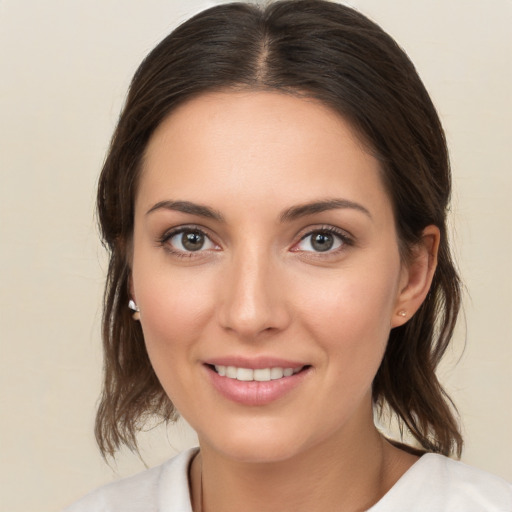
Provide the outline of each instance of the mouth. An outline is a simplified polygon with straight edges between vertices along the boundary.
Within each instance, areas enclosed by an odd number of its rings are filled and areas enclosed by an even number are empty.
[[[227,357],[217,360],[211,360],[203,363],[209,377],[209,381],[215,390],[228,400],[244,406],[264,406],[283,399],[308,380],[308,376],[312,373],[313,367],[308,364],[301,364],[297,361],[289,361],[267,357],[256,358],[251,360],[235,357]]]
[[[290,377],[308,369],[311,365],[305,365],[292,368],[293,367],[275,367],[259,368],[255,369],[233,366],[207,364],[208,367],[220,376],[229,379],[247,382],[255,381],[258,382],[266,382]]]

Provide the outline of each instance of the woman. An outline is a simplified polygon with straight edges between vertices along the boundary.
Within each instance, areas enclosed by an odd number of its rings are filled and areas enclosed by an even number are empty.
[[[175,30],[151,52],[136,73],[99,182],[98,209],[103,236],[111,255],[104,311],[105,383],[95,429],[102,454],[112,456],[123,443],[136,450],[136,433],[150,415],[171,421],[181,413],[197,432],[201,449],[188,451],[160,467],[96,491],[68,510],[253,511],[317,510],[356,511],[511,510],[512,487],[503,481],[445,457],[462,453],[462,440],[451,404],[434,373],[450,341],[460,303],[459,280],[451,259],[445,230],[450,191],[449,163],[442,127],[428,95],[408,58],[378,26],[349,8],[319,0],[275,2],[264,9],[244,4],[227,4],[204,11]],[[386,440],[375,427],[372,416],[390,410],[410,432],[419,446],[410,447]]]

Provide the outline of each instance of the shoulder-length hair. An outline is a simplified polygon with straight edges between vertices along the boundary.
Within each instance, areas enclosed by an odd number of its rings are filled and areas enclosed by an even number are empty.
[[[122,444],[137,450],[136,433],[151,415],[171,422],[178,414],[159,382],[150,363],[139,323],[133,321],[127,306],[129,299],[130,255],[135,195],[144,152],[155,129],[179,104],[208,91],[238,89],[273,90],[318,99],[348,121],[381,164],[382,176],[393,206],[402,258],[406,258],[427,225],[436,225],[441,233],[438,264],[428,296],[416,314],[405,325],[392,329],[383,361],[373,382],[373,401],[378,412],[388,407],[426,451],[461,454],[462,440],[450,401],[434,373],[450,341],[460,305],[460,282],[449,251],[446,224],[451,185],[450,167],[444,133],[435,108],[411,61],[391,37],[373,22],[351,8],[323,0],[281,0],[264,7],[241,3],[224,4],[204,11],[179,26],[150,53],[136,71],[100,177],[97,204],[101,234],[110,256],[104,299],[103,336],[105,362],[103,391],[96,419],[96,437],[103,455],[113,455]]]

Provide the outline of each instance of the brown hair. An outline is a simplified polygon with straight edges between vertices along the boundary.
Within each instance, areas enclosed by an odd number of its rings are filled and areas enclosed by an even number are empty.
[[[393,204],[400,245],[405,256],[427,225],[434,224],[442,231],[438,265],[429,294],[419,310],[408,323],[391,331],[387,350],[373,384],[373,400],[378,410],[389,407],[425,450],[446,454],[461,453],[462,441],[450,402],[434,372],[450,341],[460,305],[460,283],[449,252],[446,228],[451,182],[448,154],[443,130],[431,100],[408,57],[380,27],[351,8],[322,0],[283,0],[263,8],[243,3],[224,4],[204,11],[178,27],[147,56],[135,74],[100,177],[97,204],[102,237],[110,256],[104,300],[103,333],[105,362],[103,391],[96,419],[96,437],[103,455],[113,455],[122,444],[137,449],[136,433],[151,415],[170,422],[178,415],[154,373],[147,354],[140,324],[133,321],[127,306],[129,299],[129,252],[133,227],[135,193],[143,156],[150,137],[165,117],[178,105],[206,91],[240,88],[275,90],[318,99],[348,120],[380,161],[387,190]]]

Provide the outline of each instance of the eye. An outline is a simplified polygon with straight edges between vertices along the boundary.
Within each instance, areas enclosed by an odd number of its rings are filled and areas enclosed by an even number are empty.
[[[320,229],[311,232],[302,237],[299,243],[292,249],[296,251],[315,252],[319,253],[326,252],[333,252],[345,245],[350,243],[347,237],[330,229]]]
[[[202,230],[191,228],[182,228],[178,230],[175,230],[165,236],[162,242],[169,246],[171,251],[175,252],[188,253],[216,249],[217,247],[207,235]]]

